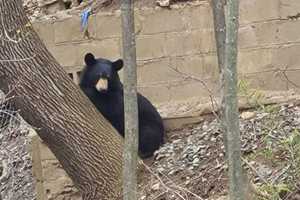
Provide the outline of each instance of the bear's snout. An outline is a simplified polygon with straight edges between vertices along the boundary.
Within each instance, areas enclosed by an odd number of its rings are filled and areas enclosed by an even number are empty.
[[[101,92],[106,91],[107,91],[108,87],[108,82],[107,78],[100,78],[97,82],[95,86],[97,91]]]

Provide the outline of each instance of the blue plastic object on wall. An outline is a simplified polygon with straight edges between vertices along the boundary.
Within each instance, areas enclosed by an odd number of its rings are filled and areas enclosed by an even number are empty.
[[[88,23],[89,16],[91,15],[91,7],[88,8],[82,11],[81,16],[81,27],[82,31],[86,30]]]

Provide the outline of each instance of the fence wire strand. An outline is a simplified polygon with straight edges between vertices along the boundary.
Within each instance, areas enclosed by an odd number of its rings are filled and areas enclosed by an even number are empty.
[[[21,121],[17,111],[15,110],[10,102],[5,96],[4,94],[0,92],[0,134],[8,129],[11,129],[15,131],[17,129],[20,127]]]

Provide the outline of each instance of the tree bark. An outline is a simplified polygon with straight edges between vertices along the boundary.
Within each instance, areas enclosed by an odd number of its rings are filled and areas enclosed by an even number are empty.
[[[246,190],[244,179],[241,158],[241,146],[240,142],[239,121],[238,103],[237,94],[237,57],[238,51],[237,44],[238,38],[239,16],[239,0],[227,0],[226,19],[226,39],[225,60],[224,77],[225,111],[224,115],[227,129],[227,145],[228,150],[227,153],[229,172],[229,199],[236,200],[245,200],[245,188]]]
[[[229,151],[228,150],[226,132],[226,128],[224,118],[225,107],[224,86],[224,81],[225,49],[226,34],[225,13],[225,0],[212,0],[211,4],[213,12],[214,24],[214,29],[216,45],[218,59],[218,63],[220,84],[220,101],[219,105],[220,121],[221,129],[223,133],[223,141],[225,148],[225,152]]]
[[[133,0],[122,0],[121,8],[122,14],[122,22],[123,54],[125,64],[124,75],[124,96],[125,130],[124,162],[123,175],[123,200],[137,200],[137,174],[138,152],[138,144],[139,138],[138,131],[138,116],[137,93],[137,74],[136,67],[137,69],[136,58],[135,31],[134,30],[134,5]]]
[[[225,49],[226,33],[225,14],[225,0],[212,0],[211,4],[212,4],[213,15],[214,21],[214,28],[216,44],[218,57],[218,64],[220,75],[224,71],[224,67],[225,61],[224,56],[225,58]]]
[[[108,200],[117,199],[121,194],[122,180],[121,182],[122,162],[122,139],[112,127],[96,109],[84,94],[72,81],[49,52],[33,29],[23,10],[21,0],[0,0],[0,22],[1,26],[0,33],[0,88],[6,92],[13,87],[11,95],[15,96],[14,103],[21,112],[22,117],[33,126],[37,128],[37,133],[41,137],[58,159],[67,173],[81,192],[84,200]]]

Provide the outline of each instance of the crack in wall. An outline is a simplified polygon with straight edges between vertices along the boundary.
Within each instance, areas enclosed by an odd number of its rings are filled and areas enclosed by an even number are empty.
[[[300,18],[300,13],[298,13],[295,15],[287,16],[287,19],[296,20]]]

